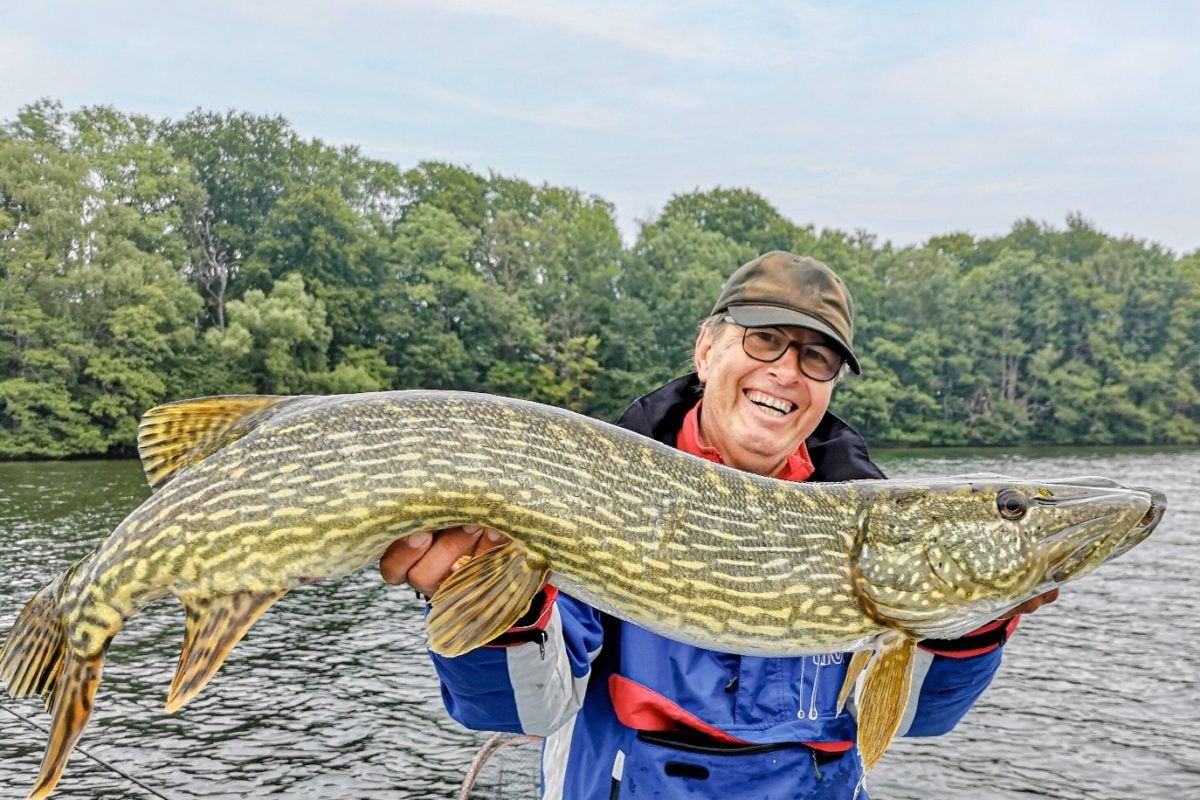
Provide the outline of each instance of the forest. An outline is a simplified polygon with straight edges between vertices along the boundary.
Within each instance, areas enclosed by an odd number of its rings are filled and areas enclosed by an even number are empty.
[[[340,393],[416,387],[472,390],[528,398],[612,420],[632,398],[687,370],[696,331],[729,272],[764,251],[782,249],[824,260],[844,278],[856,299],[856,351],[864,368],[837,386],[831,408],[878,446],[1193,444],[1200,442],[1200,252],[1177,254],[1152,242],[1102,233],[1077,212],[1060,226],[1022,218],[1003,237],[951,232],[916,246],[894,246],[865,231],[831,231],[788,219],[749,187],[678,192],[625,243],[611,202],[576,188],[552,186],[433,160],[406,167],[364,156],[360,149],[301,137],[283,117],[197,109],[181,119],[154,119],[101,106],[73,110],[43,99],[0,124],[0,459],[132,455],[140,413],[162,401],[219,393]]]

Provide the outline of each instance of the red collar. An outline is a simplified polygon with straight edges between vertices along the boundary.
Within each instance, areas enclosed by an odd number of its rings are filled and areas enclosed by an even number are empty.
[[[676,447],[683,451],[717,463],[724,463],[717,449],[701,444],[698,423],[702,400],[687,412],[677,436]],[[800,481],[806,480],[815,470],[808,453],[805,442],[801,442],[800,446],[789,456],[780,472],[772,477],[785,480]]]

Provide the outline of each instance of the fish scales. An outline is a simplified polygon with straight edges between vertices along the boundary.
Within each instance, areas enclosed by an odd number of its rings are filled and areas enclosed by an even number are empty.
[[[700,572],[706,563],[680,560],[667,550],[677,538],[745,564],[743,568],[708,572],[706,579],[675,590],[699,608],[714,608],[704,598],[724,592],[763,612],[719,643],[731,649],[767,649],[752,631],[769,620],[788,619],[789,642],[771,647],[828,648],[825,629],[815,638],[804,633],[804,618],[790,612],[782,583],[798,572],[831,573],[829,555],[815,544],[833,530],[852,528],[851,503],[843,502],[840,527],[834,502],[822,504],[804,496],[790,505],[774,483],[732,471],[715,473],[702,463],[668,457],[634,436],[618,437],[576,424],[578,420],[475,397],[455,399],[367,395],[334,404],[321,397],[283,411],[270,430],[252,431],[177,478],[171,489],[147,500],[138,528],[160,530],[182,513],[192,513],[185,530],[126,542],[102,554],[81,578],[99,580],[92,597],[106,596],[124,618],[140,606],[150,586],[168,584],[178,593],[200,594],[292,584],[313,574],[330,578],[358,568],[404,532],[457,522],[462,505],[476,505],[490,509],[481,522],[523,534],[521,543],[549,562],[558,556],[571,563],[556,574],[559,579],[634,598],[679,574],[681,562]],[[366,539],[362,525],[298,524],[332,506],[372,504],[382,488],[392,500],[396,490],[420,489],[419,518],[402,505],[392,512],[395,525],[380,519]],[[728,520],[733,528],[746,519],[772,520],[789,529],[791,571],[764,574],[738,553],[744,548],[765,547],[779,532],[759,524],[761,544],[753,533],[728,540],[715,521]],[[480,447],[520,467],[529,499],[498,504],[480,493],[473,452]],[[321,471],[288,485],[295,493],[283,501],[272,491],[287,461],[269,464],[272,455],[295,452],[294,439],[313,442],[314,428],[327,439]],[[444,465],[436,474],[397,458],[395,469],[377,467],[369,476],[359,471],[357,459],[340,451],[343,446],[374,446],[377,440],[403,440],[423,455],[422,463]],[[596,486],[598,476],[583,453],[602,463],[625,462],[619,493],[628,501],[601,505],[597,499],[613,497],[612,489]],[[853,604],[859,627],[847,630],[844,646],[854,646],[881,629]],[[587,570],[598,561],[622,563],[631,544],[642,553],[639,571]],[[723,622],[693,617],[681,637],[707,641]],[[579,530],[607,534],[596,551],[571,551]],[[254,467],[251,485],[226,482],[214,490],[212,478]],[[850,553],[840,549],[841,564],[828,582],[851,583]],[[290,526],[286,535],[267,538],[283,508]],[[81,635],[97,644],[113,631],[85,627]],[[655,628],[655,621],[631,608],[626,615]],[[190,582],[176,575],[185,561],[194,564]],[[345,555],[343,564],[328,563],[329,548]],[[152,575],[140,575],[132,567],[148,559]],[[336,405],[340,414],[321,414],[322,407]],[[812,526],[810,512],[815,511],[824,528]],[[315,488],[314,503],[306,504],[306,491]],[[644,524],[648,509],[654,524]],[[252,561],[241,555],[255,549]]]
[[[789,483],[722,467],[604,423],[534,403],[467,393],[408,391],[322,397],[208,397],[152,409],[143,420],[138,440],[154,494],[126,518],[104,543],[44,589],[22,611],[0,654],[0,678],[17,694],[43,694],[55,715],[34,798],[51,791],[88,716],[107,645],[133,612],[168,593],[186,606],[185,642],[166,706],[173,711],[201,689],[248,627],[275,599],[297,586],[346,574],[377,559],[393,541],[416,531],[465,524],[490,525],[513,539],[476,557],[442,584],[427,620],[432,648],[451,656],[487,641],[520,617],[546,578],[586,603],[664,635],[710,649],[753,655],[792,655],[872,650],[860,699],[860,744],[865,768],[881,756],[903,711],[913,642],[922,637],[959,635],[1046,588],[1085,573],[1148,536],[1166,507],[1161,495],[1094,478],[1039,482],[980,476],[913,482]],[[848,671],[844,695],[861,665]]]

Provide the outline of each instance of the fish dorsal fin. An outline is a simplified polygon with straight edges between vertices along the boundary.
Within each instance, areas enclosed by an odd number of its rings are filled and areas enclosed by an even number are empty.
[[[248,591],[215,597],[191,598],[182,601],[185,607],[185,637],[174,677],[164,709],[170,713],[177,710],[200,691],[214,675],[229,653],[266,609],[287,590],[254,592]]]
[[[862,689],[858,699],[858,745],[864,773],[870,770],[883,755],[895,735],[906,707],[910,690],[916,640],[898,631],[892,631],[880,637],[874,654],[867,666]]]
[[[182,470],[197,463],[255,428],[280,404],[301,398],[293,396],[263,395],[227,395],[186,400],[155,406],[142,416],[138,430],[138,450],[151,490],[158,490]]]
[[[548,574],[548,567],[529,558],[524,548],[510,541],[492,548],[473,558],[462,568],[449,576],[430,600],[431,608],[426,621],[430,649],[443,656],[457,656],[491,641],[510,627],[527,611],[533,598],[543,585]]]

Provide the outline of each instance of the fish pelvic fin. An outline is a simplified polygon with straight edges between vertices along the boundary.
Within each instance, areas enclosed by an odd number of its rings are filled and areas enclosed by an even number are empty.
[[[198,693],[211,679],[233,648],[268,607],[287,591],[280,590],[253,592],[249,591],[215,597],[191,598],[183,600],[185,608],[185,636],[175,674],[166,701],[165,710],[169,713],[175,712]]]
[[[253,430],[283,405],[304,398],[299,396],[257,395],[229,395],[199,398],[163,404],[150,409],[141,418],[138,428],[138,452],[151,489],[156,491],[183,470],[197,463]]]
[[[838,695],[836,706],[836,714],[841,714],[861,672],[867,664],[872,654],[873,650],[861,650],[854,652],[848,665],[844,679]]]
[[[40,696],[49,709],[62,668],[66,647],[66,627],[62,612],[62,599],[68,583],[76,571],[94,557],[95,549],[66,569],[32,597],[18,615],[0,650],[0,681],[14,698]]]
[[[449,576],[430,600],[431,609],[426,619],[426,625],[430,649],[437,654],[451,657],[461,655],[494,639],[514,624],[528,609],[533,598],[544,584],[549,571],[547,566],[528,557],[526,549],[510,541],[488,550],[472,559],[462,568]]]
[[[29,800],[39,800],[48,796],[56,786],[78,739],[91,716],[95,692],[99,684],[108,643],[100,651],[88,657],[71,651],[66,655],[61,674],[57,682],[51,706],[52,720],[46,749],[39,774],[29,795]]]
[[[883,755],[894,737],[904,713],[910,691],[916,639],[898,631],[892,631],[880,637],[874,655],[868,663],[858,704],[858,732],[857,739],[864,772],[869,771]]]

